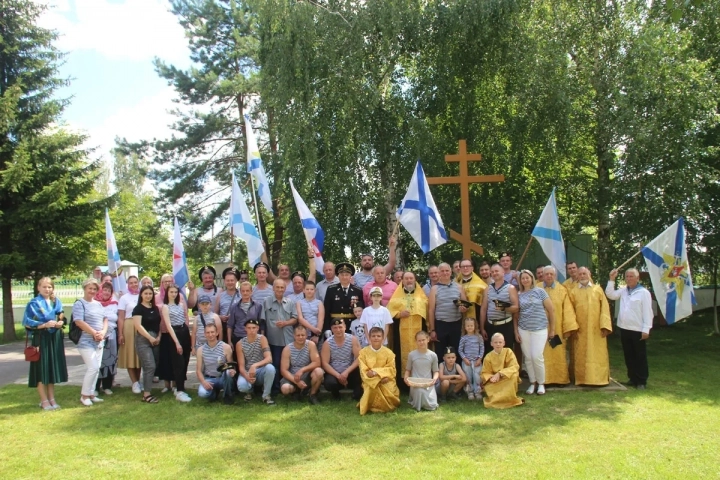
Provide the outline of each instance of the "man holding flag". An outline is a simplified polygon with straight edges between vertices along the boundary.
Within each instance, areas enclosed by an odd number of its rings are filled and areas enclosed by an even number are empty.
[[[647,380],[649,376],[646,349],[646,341],[649,337],[653,321],[652,300],[650,292],[639,283],[639,273],[634,267],[625,271],[626,286],[615,290],[615,280],[619,274],[617,269],[611,270],[605,292],[609,300],[620,300],[620,306],[617,321],[629,380],[628,384],[642,390],[646,388]]]

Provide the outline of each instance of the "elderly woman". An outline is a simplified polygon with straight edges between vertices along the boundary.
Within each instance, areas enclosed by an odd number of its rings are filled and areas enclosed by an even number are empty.
[[[537,383],[537,395],[545,395],[545,368],[543,354],[546,342],[555,335],[554,320],[554,310],[552,301],[545,290],[536,286],[535,279],[531,271],[527,270],[521,270],[519,278],[520,282],[518,331],[516,333],[516,341],[521,344],[525,367],[528,373],[530,385],[526,392],[529,395],[534,395]]]
[[[447,346],[451,346],[457,351],[462,333],[462,314],[466,312],[467,308],[461,304],[460,300],[466,301],[467,299],[464,289],[452,279],[452,267],[446,263],[438,265],[439,277],[437,284],[432,287],[428,296],[428,326],[430,330],[430,340],[435,342],[435,351],[444,352]]]
[[[40,348],[41,355],[38,361],[30,362],[30,370],[28,380],[28,386],[32,388],[36,387],[41,401],[40,407],[46,410],[54,410],[60,408],[54,397],[54,384],[66,382],[68,378],[66,365],[62,330],[64,323],[64,316],[61,301],[54,296],[54,284],[50,278],[44,277],[38,283],[39,295],[30,301],[26,307],[22,323],[28,335],[32,337],[32,345]]]
[[[106,395],[113,395],[112,387],[116,372],[116,366],[118,358],[117,330],[118,308],[118,302],[115,298],[113,291],[113,286],[111,282],[104,282],[94,299],[103,306],[105,316],[108,320],[108,331],[103,351],[103,355],[101,365],[95,390],[98,391],[102,389]]]
[[[138,303],[139,287],[139,279],[135,276],[130,276],[127,280],[127,284],[128,292],[121,296],[118,305],[117,319],[118,327],[118,343],[119,347],[118,356],[118,368],[123,368],[128,370],[128,374],[132,385],[132,392],[136,394],[141,394],[141,387],[139,382],[141,371],[141,365],[138,357],[135,351],[135,329],[131,318],[133,310]]]
[[[76,347],[87,368],[83,379],[80,402],[87,407],[104,400],[95,395],[95,388],[102,360],[105,340],[108,332],[108,320],[105,314],[103,306],[95,298],[99,289],[98,282],[92,277],[83,282],[82,286],[84,293],[83,298],[77,300],[73,306],[72,313],[73,322],[83,331]]]

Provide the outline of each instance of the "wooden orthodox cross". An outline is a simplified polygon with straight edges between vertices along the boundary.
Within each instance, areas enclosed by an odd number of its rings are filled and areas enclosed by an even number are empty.
[[[467,154],[466,140],[459,140],[459,150],[457,155],[445,155],[445,162],[458,162],[460,167],[460,174],[456,177],[427,177],[428,184],[432,185],[445,184],[459,184],[461,195],[461,234],[450,229],[450,237],[463,245],[463,258],[470,258],[472,250],[483,255],[483,248],[478,244],[472,241],[470,234],[470,216],[469,193],[469,184],[474,183],[483,183],[502,182],[505,180],[504,175],[492,175],[470,176],[468,173],[468,161],[480,161],[483,157],[479,154]]]

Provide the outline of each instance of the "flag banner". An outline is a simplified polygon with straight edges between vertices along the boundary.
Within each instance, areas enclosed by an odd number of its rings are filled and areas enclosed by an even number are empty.
[[[108,210],[106,209],[105,223],[106,233],[106,246],[108,261],[108,271],[113,277],[113,288],[115,292],[127,293],[126,281],[121,268],[121,261],[110,219]]]
[[[397,219],[406,229],[421,248],[424,254],[447,242],[448,237],[439,213],[432,196],[422,166],[418,160],[406,194],[401,203],[397,213]]]
[[[269,186],[265,171],[263,167],[258,145],[253,131],[249,115],[244,115],[246,129],[247,147],[247,166],[248,172],[252,175],[256,182],[257,194],[263,204],[268,211],[273,212]]]
[[[532,236],[539,242],[543,251],[557,271],[557,280],[562,284],[566,278],[566,253],[564,243],[561,232],[555,197],[555,188],[552,192],[535,227],[532,232]]]
[[[177,218],[175,218],[174,223],[173,261],[173,276],[174,282],[181,290],[189,282],[189,273],[188,273],[186,256],[182,242],[179,224]]]
[[[230,210],[230,227],[233,235],[241,239],[246,243],[247,249],[249,266],[252,268],[261,261],[263,253],[265,252],[261,238],[256,227],[252,216],[242,195],[233,172],[232,181],[231,199]]]
[[[668,324],[672,324],[692,314],[692,305],[696,304],[690,270],[687,258],[687,251],[685,241],[684,218],[680,217],[677,221],[642,249],[646,264],[652,283],[653,289],[658,305]]]
[[[296,190],[290,178],[290,184],[293,196],[298,212],[306,240],[308,245],[312,247],[314,253],[316,270],[321,274],[323,273],[324,259],[323,261],[322,252],[324,245],[324,232],[320,225]]]

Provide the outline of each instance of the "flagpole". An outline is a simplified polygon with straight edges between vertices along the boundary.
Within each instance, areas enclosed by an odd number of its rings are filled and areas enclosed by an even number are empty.
[[[532,242],[533,236],[531,235],[529,240],[521,257],[516,265],[515,270],[518,270],[527,253]]]
[[[640,250],[637,252],[631,257],[619,266],[614,269],[615,270],[619,270],[630,262],[635,258],[642,253],[642,250]]]

